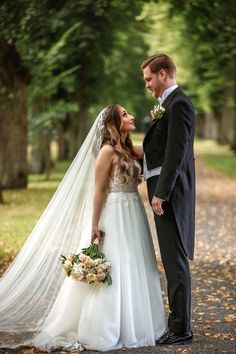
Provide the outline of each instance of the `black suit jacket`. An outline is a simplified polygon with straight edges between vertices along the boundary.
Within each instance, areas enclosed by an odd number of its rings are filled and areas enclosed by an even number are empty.
[[[155,195],[167,201],[172,203],[175,216],[183,246],[188,257],[193,259],[194,243],[195,215],[195,172],[193,147],[195,126],[195,117],[193,105],[189,99],[178,86],[167,98],[162,105],[166,110],[161,118],[154,121],[151,125],[145,136],[143,144],[148,170],[161,166],[163,167],[156,186]]]

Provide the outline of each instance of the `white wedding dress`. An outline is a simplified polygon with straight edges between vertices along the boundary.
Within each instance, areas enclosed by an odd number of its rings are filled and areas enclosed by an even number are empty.
[[[66,277],[55,302],[39,333],[32,339],[32,345],[46,351],[50,351],[60,348],[65,350],[82,349],[105,351],[126,347],[130,348],[155,345],[155,341],[167,330],[159,277],[151,235],[145,210],[137,189],[137,183],[132,179],[125,183],[121,181],[119,170],[116,165],[113,179],[110,179],[107,197],[100,220],[100,229],[106,233],[102,250],[112,264],[112,285],[108,286],[104,284],[87,284]]]

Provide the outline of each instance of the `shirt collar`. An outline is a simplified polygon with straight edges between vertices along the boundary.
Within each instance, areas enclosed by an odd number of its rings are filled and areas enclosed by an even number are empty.
[[[159,101],[161,105],[171,93],[174,90],[178,87],[177,83],[176,85],[174,85],[166,89],[163,93],[161,97],[158,97],[158,101]]]

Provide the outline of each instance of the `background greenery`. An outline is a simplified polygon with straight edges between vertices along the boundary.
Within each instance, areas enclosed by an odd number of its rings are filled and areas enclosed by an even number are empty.
[[[55,168],[52,170],[49,181],[46,174],[35,174],[29,176],[29,184],[27,190],[22,189],[12,190],[8,190],[4,192],[4,196],[5,204],[0,206],[1,223],[0,224],[0,263],[8,263],[18,252],[32,230],[55,191],[69,166],[70,162],[66,161],[57,161]],[[202,156],[209,166],[230,177],[236,179],[236,157],[229,148],[228,146],[221,146],[211,140],[203,140],[197,139],[195,143],[195,151],[197,156]],[[138,133],[133,133],[132,140],[137,144],[141,143],[144,134]],[[56,148],[54,146],[52,150]]]
[[[235,1],[179,0],[128,0],[57,0],[18,0],[14,1],[0,0],[0,7],[0,152],[0,184],[5,188],[27,187],[27,172],[40,173],[49,171],[52,166],[50,151],[51,140],[56,140],[59,147],[58,158],[63,160],[73,158],[98,112],[105,106],[118,101],[135,115],[138,129],[143,130],[143,120],[155,102],[145,90],[140,65],[150,54],[165,52],[173,57],[177,65],[178,82],[192,99],[197,112],[198,122],[197,132],[201,137],[214,138],[221,143],[230,145],[231,149],[236,150],[236,112],[235,108],[236,80],[234,67],[236,60],[236,31],[235,26],[236,8]],[[29,142],[32,146],[31,159],[27,161],[26,149]],[[211,123],[209,132],[209,112]]]
[[[76,153],[94,119],[103,107],[112,103],[119,102],[135,116],[138,130],[143,131],[143,120],[155,102],[145,89],[140,65],[149,55],[164,52],[170,55],[177,64],[177,81],[193,101],[197,116],[197,131],[196,150],[208,165],[235,179],[236,121],[235,99],[236,93],[236,76],[235,72],[236,52],[236,31],[235,27],[236,9],[235,1],[179,0],[128,0],[40,0],[0,0],[0,205],[0,242],[0,259],[19,249],[46,205],[63,175],[69,163]],[[142,132],[134,136],[136,142],[142,138]]]

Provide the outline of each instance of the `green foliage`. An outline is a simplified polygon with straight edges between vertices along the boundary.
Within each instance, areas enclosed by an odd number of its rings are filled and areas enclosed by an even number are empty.
[[[105,254],[104,253],[100,251],[99,245],[92,243],[89,247],[81,249],[81,252],[86,255],[93,259],[102,258],[100,259],[105,258]],[[78,257],[78,261],[79,259],[79,255],[77,255]],[[75,257],[77,256],[75,255],[74,255]]]
[[[193,100],[196,108],[198,112],[208,111],[226,104],[224,94],[230,84],[235,80],[234,69],[236,58],[236,35],[235,23],[236,11],[235,2],[232,0],[225,2],[218,0],[211,2],[204,0],[189,1],[181,0],[171,0],[165,1],[161,0],[156,3],[152,2],[145,5],[143,10],[142,17],[148,19],[151,25],[150,30],[145,37],[150,46],[150,54],[165,52],[172,57],[177,65],[177,76],[178,82],[188,93]]]
[[[53,130],[59,121],[63,121],[69,115],[72,120],[75,113],[83,106],[88,107],[92,116],[96,116],[99,110],[110,103],[119,102],[138,118],[140,128],[142,119],[154,103],[150,94],[146,93],[139,65],[149,54],[165,52],[172,56],[177,65],[178,81],[193,99],[196,108],[199,112],[222,106],[225,89],[235,78],[233,77],[236,52],[235,43],[235,6],[232,0],[225,2],[218,0],[210,3],[205,0],[188,1],[180,0],[157,1],[133,0],[129,1],[113,0],[68,0],[51,1],[23,0],[10,1],[4,0],[0,2],[0,34],[4,40],[15,45],[25,65],[31,74],[31,84],[29,88],[29,116],[31,141],[40,129]]]
[[[92,109],[114,102],[119,102],[140,116],[144,115],[144,107],[148,101],[144,95],[144,87],[139,68],[140,62],[146,57],[147,47],[143,39],[143,33],[146,29],[143,21],[138,18],[145,0],[134,0],[126,2],[119,0],[85,0],[81,1],[73,0],[68,1],[62,0],[56,2],[48,0],[17,0],[12,2],[6,1],[1,2],[0,9],[1,17],[0,32],[3,38],[10,43],[14,43],[31,75],[31,84],[29,88],[30,122],[31,137],[35,134],[34,127],[46,129],[50,126],[49,120],[54,121],[58,116],[58,101],[61,109],[64,103],[64,118],[66,113],[73,114],[71,110],[67,111],[68,107],[77,103],[77,110],[84,105]]]
[[[112,52],[111,55],[105,58],[105,68],[103,82],[103,88],[101,91],[101,100],[107,105],[112,103],[110,102],[121,103],[130,112],[135,115],[137,120],[136,123],[140,129],[141,125],[141,120],[147,113],[148,107],[153,106],[153,99],[145,94],[145,87],[140,66],[145,57],[146,58],[149,47],[145,42],[143,34],[149,30],[144,20],[139,20],[130,25],[126,32],[117,31],[116,38],[116,46]]]
[[[183,25],[181,29],[181,35],[182,41],[188,49],[185,56],[187,65],[197,91],[198,97],[198,107],[201,109],[221,107],[224,102],[224,93],[229,85],[235,80],[235,75],[232,76],[236,60],[236,31],[235,24],[236,10],[235,1],[231,0],[224,2],[217,0],[213,2],[209,2],[205,0],[188,1],[180,0],[170,0],[169,14],[171,19],[178,17],[183,20]]]

